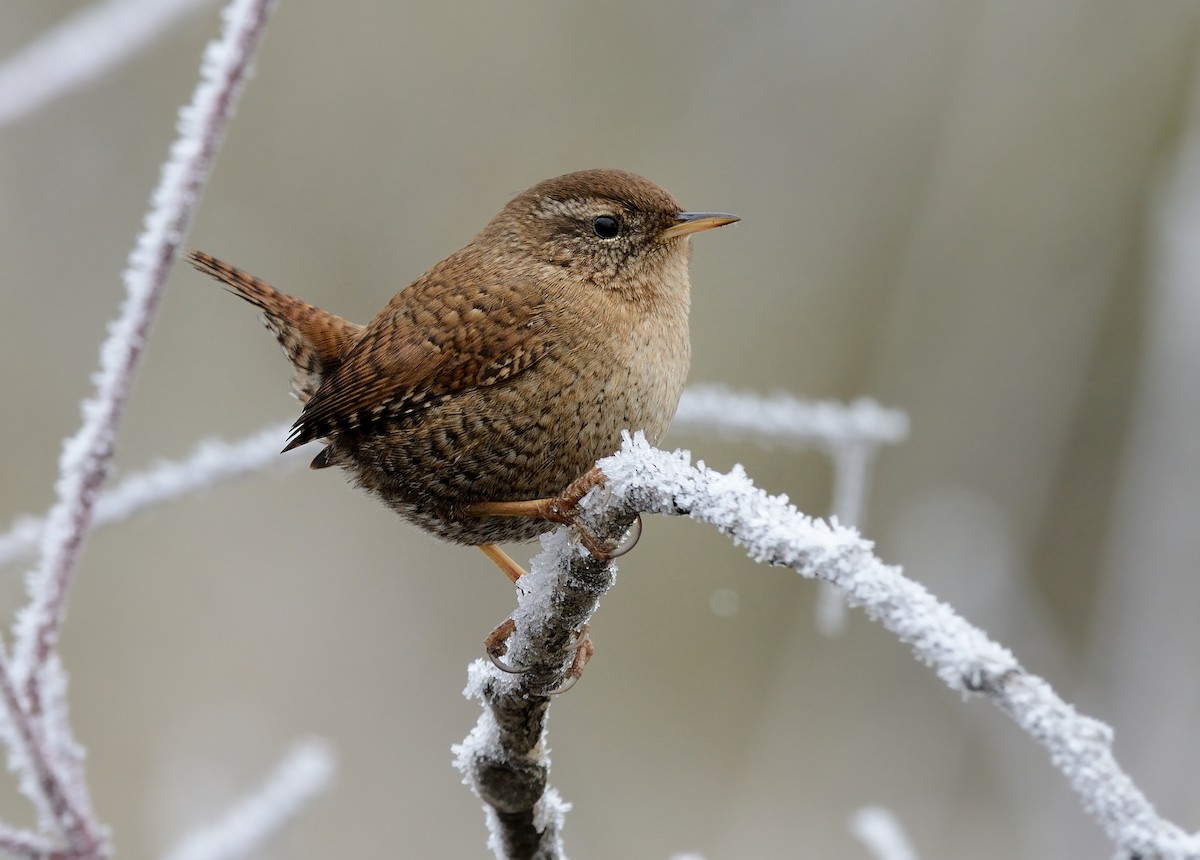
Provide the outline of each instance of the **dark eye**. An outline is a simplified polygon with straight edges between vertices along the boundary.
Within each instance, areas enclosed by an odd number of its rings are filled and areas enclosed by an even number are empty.
[[[593,219],[592,224],[592,228],[596,236],[602,239],[612,239],[618,236],[620,229],[620,223],[616,218],[606,215],[602,215]]]

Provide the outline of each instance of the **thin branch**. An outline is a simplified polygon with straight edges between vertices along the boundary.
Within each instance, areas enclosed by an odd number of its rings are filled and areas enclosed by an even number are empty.
[[[57,828],[67,842],[60,855],[95,860],[111,855],[107,832],[95,817],[83,773],[82,751],[72,735],[67,716],[66,681],[55,651],[70,588],[84,541],[92,523],[95,504],[110,464],[115,436],[169,272],[192,217],[202,187],[248,71],[252,54],[262,35],[271,0],[234,0],[226,10],[223,39],[208,46],[192,103],[180,113],[178,137],[165,164],[153,203],[125,274],[126,300],[101,350],[95,397],[82,403],[83,421],[79,432],[64,445],[56,490],[58,497],[42,528],[40,565],[28,577],[29,604],[17,615],[13,660],[0,650],[0,701],[4,710],[5,736],[24,791],[33,798],[46,829]]]
[[[895,634],[952,689],[991,700],[1048,750],[1050,758],[1080,798],[1083,806],[1126,857],[1150,858],[1200,857],[1200,834],[1190,834],[1159,816],[1147,798],[1117,764],[1112,749],[1112,730],[1099,721],[1080,715],[1057,695],[1045,680],[1025,670],[1011,654],[895,568],[880,561],[856,531],[809,518],[784,501],[755,487],[739,467],[727,475],[691,465],[686,452],[670,454],[651,448],[640,435],[599,464],[609,480],[604,494],[593,493],[583,504],[626,514],[635,511],[689,516],[716,526],[759,563],[790,567],[801,575],[833,583],[856,605]]]
[[[857,810],[851,818],[849,824],[852,833],[870,852],[876,860],[917,860],[917,855],[910,843],[899,821],[891,811],[879,806],[868,806]]]
[[[748,438],[765,444],[798,447],[831,447],[852,443],[866,443],[874,445],[897,444],[908,438],[908,418],[904,412],[884,408],[872,400],[860,399],[848,404],[825,401],[807,401],[783,394],[764,396],[748,392],[735,392],[715,385],[696,385],[685,390],[672,425],[672,431],[687,432],[710,428],[729,438]]]
[[[1187,833],[1163,818],[1115,761],[1110,728],[1079,713],[1057,696],[1044,679],[1027,672],[1008,651],[892,566],[885,565],[854,530],[805,517],[781,497],[769,496],[751,483],[739,466],[727,475],[691,465],[687,452],[665,453],[648,445],[640,433],[599,465],[609,480],[582,502],[584,514],[599,523],[628,522],[637,512],[684,515],[716,526],[759,563],[788,567],[841,589],[851,605],[860,607],[912,648],[918,659],[935,670],[944,683],[965,695],[984,696],[1008,714],[1047,750],[1054,766],[1064,775],[1086,809],[1126,858],[1200,858],[1200,834]],[[611,583],[613,571],[578,550],[561,531],[544,540],[515,617],[516,630],[509,639],[510,655],[521,666],[535,666],[527,675],[509,676],[485,664],[475,663],[467,692],[485,703],[485,713],[460,750],[458,762],[472,788],[494,808],[518,799],[520,809],[536,808],[540,800],[527,796],[545,783],[548,769],[542,734],[547,703],[539,694],[545,666],[562,665],[562,651]],[[504,727],[509,705],[537,719],[523,725],[523,734]],[[480,789],[489,768],[498,768],[506,780],[495,780],[490,795]],[[509,775],[519,776],[522,765],[534,771],[534,779],[511,779],[515,793],[507,792]]]
[[[332,749],[323,741],[313,739],[296,745],[263,786],[256,792],[242,801],[215,823],[189,834],[166,855],[166,860],[239,860],[258,852],[310,803],[331,785],[336,765]]]
[[[288,424],[269,426],[250,436],[231,442],[215,439],[201,441],[185,459],[158,463],[143,471],[132,473],[101,494],[95,505],[92,528],[123,522],[158,505],[180,499],[233,479],[280,465],[295,465],[312,455],[300,448],[280,455],[280,448],[288,434]],[[22,517],[14,522],[8,531],[0,536],[0,566],[13,562],[37,547],[45,522],[44,518]]]
[[[551,693],[561,687],[574,658],[576,645],[602,594],[613,585],[616,567],[577,551],[568,531],[560,529],[542,538],[543,551],[532,560],[529,573],[520,579],[514,632],[508,637],[505,661],[526,670],[518,674],[504,672],[482,659],[471,665],[465,697],[478,700],[485,711],[463,743],[454,747],[456,767],[464,774],[464,781],[485,804],[485,819],[489,832],[488,845],[499,860],[553,860],[564,856],[561,835],[564,814],[570,808],[547,783],[550,762],[543,736]],[[608,514],[596,526],[600,536],[619,537],[633,520],[632,515]]]
[[[783,395],[764,397],[745,392],[729,392],[714,386],[698,386],[685,390],[674,427],[682,432],[697,432],[709,428],[748,435],[765,444],[786,444],[791,447],[820,446],[839,453],[838,441],[845,441],[845,449],[873,449],[873,444],[891,444],[902,440],[908,424],[903,412],[878,407],[866,400],[850,405],[805,401]],[[183,460],[167,461],[129,475],[99,497],[94,510],[93,528],[122,522],[159,504],[174,501],[218,484],[285,463],[297,463],[309,456],[296,450],[280,457],[278,450],[289,429],[286,425],[271,425],[249,436],[230,442],[212,440],[199,443],[193,453]],[[38,546],[46,519],[23,515],[0,536],[0,567],[10,564]],[[846,506],[838,501],[840,482],[835,487],[835,513],[845,522],[854,522],[840,513]],[[866,487],[858,487],[860,498]]]
[[[14,663],[17,683],[27,685],[55,648],[69,590],[83,542],[91,524],[95,501],[111,460],[114,439],[168,275],[193,216],[200,192],[249,71],[253,53],[261,38],[272,0],[234,0],[224,12],[225,28],[220,41],[208,45],[201,69],[201,78],[190,105],[180,112],[178,137],[163,168],[160,182],[125,275],[126,300],[101,350],[96,395],[83,403],[83,423],[78,433],[64,445],[57,488],[59,500],[48,514],[41,545],[41,562],[28,581],[31,604],[18,618]],[[35,714],[39,709],[35,701],[30,703]]]
[[[834,482],[832,512],[838,523],[861,530],[864,522],[865,503],[869,493],[872,466],[878,450],[877,443],[863,441],[850,441],[834,446],[831,452],[834,466]],[[818,590],[815,618],[817,631],[827,636],[839,636],[845,630],[846,604],[839,592],[827,583],[820,583]]]
[[[92,84],[106,71],[130,58],[185,13],[200,6],[206,0],[110,0],[85,9],[52,29],[0,64],[0,128],[20,119],[65,94]]]
[[[46,830],[57,829],[70,847],[74,857],[107,857],[110,853],[107,831],[91,815],[85,786],[81,797],[80,786],[62,772],[62,766],[51,753],[42,721],[31,715],[18,687],[14,682],[14,672],[6,650],[0,642],[0,733],[8,749],[10,768],[19,776],[19,790],[33,802],[39,813],[39,825]]]
[[[55,846],[47,840],[27,831],[22,831],[0,824],[0,851],[23,860],[43,860],[54,855]]]
[[[902,411],[887,409],[868,399],[860,399],[849,405],[824,401],[805,401],[782,393],[768,397],[748,392],[734,392],[716,385],[701,385],[686,390],[671,428],[679,432],[713,429],[729,438],[748,438],[765,445],[785,445],[793,448],[820,447],[827,451],[834,461],[834,487],[833,514],[841,523],[859,527],[870,482],[871,467],[880,446],[902,443],[908,437],[908,417]],[[836,590],[824,585],[818,591],[815,614],[816,628],[826,636],[839,635],[845,628],[846,605]]]

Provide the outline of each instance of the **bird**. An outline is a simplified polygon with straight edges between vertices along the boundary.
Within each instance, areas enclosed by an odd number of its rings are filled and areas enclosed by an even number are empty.
[[[352,481],[424,531],[450,542],[478,547],[515,582],[524,571],[496,544],[532,540],[563,522],[578,522],[569,510],[590,486],[603,480],[593,464],[619,449],[623,431],[641,431],[653,445],[662,438],[674,416],[689,368],[690,235],[740,220],[726,213],[685,211],[670,193],[646,178],[617,169],[590,169],[548,179],[513,197],[476,237],[399,291],[367,325],[358,325],[277,290],[264,281],[199,250],[188,251],[190,263],[257,308],[293,367],[291,390],[303,406],[284,451],[319,439],[323,444],[311,468],[341,467]],[[597,556],[612,551],[584,532],[584,545]]]

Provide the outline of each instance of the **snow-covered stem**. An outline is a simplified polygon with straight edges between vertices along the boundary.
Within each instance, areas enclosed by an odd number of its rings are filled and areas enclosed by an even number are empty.
[[[53,856],[98,860],[111,855],[106,832],[95,817],[83,774],[82,751],[70,731],[65,693],[66,683],[56,650],[68,594],[83,544],[92,523],[95,504],[109,467],[116,433],[171,266],[194,213],[198,197],[249,69],[251,57],[259,41],[272,0],[234,0],[224,12],[225,27],[221,40],[208,45],[192,103],[180,113],[179,130],[125,275],[126,298],[101,350],[95,396],[82,404],[83,422],[77,434],[65,443],[60,460],[57,499],[41,529],[39,565],[28,576],[29,604],[17,615],[13,659],[0,651],[0,703],[3,707],[3,731],[22,789],[38,806],[41,827],[66,843]]]
[[[82,545],[91,524],[94,504],[110,464],[115,436],[169,273],[194,214],[199,195],[246,78],[273,0],[234,0],[224,12],[225,26],[221,39],[207,47],[201,69],[201,78],[190,104],[179,113],[179,135],[171,149],[125,275],[126,298],[101,350],[95,396],[82,404],[83,422],[77,434],[65,443],[60,462],[57,503],[50,510],[42,536],[40,564],[29,576],[30,605],[21,614],[17,625],[14,664],[18,684],[29,685],[55,648],[70,586]],[[31,713],[42,710],[34,690],[30,690]]]
[[[908,435],[908,418],[904,412],[885,408],[870,399],[860,399],[848,404],[825,401],[805,401],[786,394],[765,396],[750,392],[732,391],[717,385],[696,385],[685,391],[671,429],[678,432],[714,431],[729,438],[747,438],[766,445],[785,445],[793,448],[820,447],[834,460],[834,494],[833,513],[843,524],[860,525],[874,458],[881,446],[902,443]],[[819,590],[816,606],[816,626],[822,634],[839,635],[845,627],[846,606],[838,592],[824,584]]]
[[[518,582],[518,607],[511,618],[516,627],[508,639],[505,661],[527,670],[517,674],[502,671],[483,659],[471,664],[465,697],[478,700],[484,709],[479,721],[461,745],[455,745],[455,765],[464,775],[464,781],[484,803],[490,847],[498,860],[550,859],[563,857],[561,831],[568,806],[547,783],[550,763],[543,737],[551,696],[561,685],[572,663],[582,630],[615,579],[615,566],[578,551],[570,533],[562,528],[542,538],[543,551],[533,559],[529,573]],[[632,522],[633,514],[600,511],[594,528],[601,537],[619,537]]]
[[[851,817],[849,824],[851,832],[868,850],[876,860],[917,860],[917,855],[910,843],[899,821],[891,811],[879,806],[868,806],[857,810]]]
[[[101,74],[150,44],[157,35],[186,12],[201,5],[206,0],[107,0],[80,11],[0,64],[0,127],[18,120],[60,96],[93,83]]]
[[[636,512],[686,516],[715,526],[757,562],[791,568],[802,576],[833,584],[855,605],[898,637],[953,690],[990,700],[1047,750],[1052,761],[1124,858],[1175,860],[1200,857],[1200,834],[1190,834],[1159,816],[1147,798],[1117,764],[1112,751],[1112,729],[1096,720],[1079,714],[1041,678],[1025,670],[1009,650],[994,642],[894,566],[884,564],[855,530],[804,516],[781,496],[771,496],[754,486],[739,466],[726,475],[691,463],[689,453],[654,450],[640,434],[626,440],[620,451],[598,463],[608,482],[582,500],[583,513],[594,521],[626,523]],[[510,641],[514,661],[522,665],[562,666],[564,648],[572,630],[588,620],[613,573],[575,548],[561,531],[544,541],[544,549],[531,566],[536,573],[514,617],[517,628]],[[540,666],[534,678],[512,676],[476,663],[468,693],[484,701],[486,712],[459,752],[459,766],[478,793],[483,769],[496,766],[505,774],[536,764],[537,778],[520,782],[524,792],[545,783],[544,724],[546,704],[537,691],[549,671]],[[497,700],[521,713],[540,708],[535,730],[516,734],[495,717]],[[584,601],[567,590],[561,599],[555,591],[581,573],[595,579]],[[553,650],[545,652],[541,631],[553,631]],[[535,808],[537,798],[522,796],[522,808]],[[562,607],[570,608],[570,620],[557,618]],[[511,737],[524,740],[520,747],[505,740]]]
[[[863,527],[863,515],[870,486],[872,464],[878,449],[878,443],[871,441],[848,441],[832,446],[831,453],[834,465],[834,483],[832,513],[839,523],[859,529]],[[839,592],[828,583],[820,583],[816,606],[816,626],[819,632],[828,636],[840,635],[845,629],[846,604]]]
[[[102,858],[111,855],[107,832],[91,813],[85,786],[75,776],[63,773],[63,763],[52,754],[44,722],[31,714],[14,679],[14,672],[6,650],[0,643],[0,707],[3,739],[8,748],[10,768],[18,774],[20,790],[34,803],[39,815],[39,826],[45,831],[56,831],[66,848],[56,848],[55,856],[86,858]],[[18,833],[23,839],[36,839],[33,834]]]
[[[885,408],[871,399],[860,399],[848,404],[826,401],[808,401],[784,394],[765,396],[750,392],[732,391],[717,385],[696,385],[685,390],[672,425],[672,431],[685,432],[710,429],[730,438],[748,438],[763,444],[831,448],[839,445],[864,443],[874,446],[902,443],[908,435],[908,418],[904,412]]]
[[[276,835],[310,802],[329,787],[335,771],[335,758],[328,744],[320,739],[312,739],[297,744],[258,791],[243,800],[216,822],[189,834],[166,856],[166,860],[237,860],[257,854]]]
[[[132,473],[101,494],[94,507],[92,528],[123,522],[157,505],[177,500],[232,479],[279,465],[300,463],[312,455],[301,448],[280,455],[279,451],[288,433],[289,425],[281,424],[265,428],[249,436],[232,442],[216,439],[200,441],[188,456],[180,460],[160,462],[142,471]],[[45,524],[45,518],[26,516],[15,520],[9,530],[0,536],[0,566],[13,562],[37,547]]]
[[[29,832],[17,830],[4,825],[0,825],[0,852],[14,857],[31,860],[42,860],[53,855],[54,845],[47,840]]]
[[[864,399],[849,405],[806,401],[785,395],[765,397],[747,392],[730,392],[715,386],[696,386],[685,390],[674,426],[682,432],[698,432],[707,428],[750,435],[762,444],[814,445],[831,450],[837,466],[839,451],[863,451],[868,463],[864,483],[854,486],[852,495],[860,500],[865,496],[870,458],[878,445],[900,442],[905,436],[908,421],[902,412],[884,409]],[[287,425],[272,425],[231,443],[215,440],[200,442],[192,454],[183,460],[167,461],[131,474],[98,498],[93,515],[93,528],[122,522],[152,507],[282,463],[298,463],[309,456],[298,450],[279,457],[278,450],[287,435]],[[0,566],[12,563],[37,547],[46,519],[26,515],[17,519],[0,537]],[[838,466],[836,474],[834,513],[844,522],[854,522],[843,512],[849,505],[840,501],[843,471],[851,482],[856,476]]]

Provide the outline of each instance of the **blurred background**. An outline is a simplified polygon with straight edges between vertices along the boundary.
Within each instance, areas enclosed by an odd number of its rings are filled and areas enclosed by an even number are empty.
[[[280,4],[188,241],[353,320],[366,321],[394,292],[472,236],[511,195],[548,176],[591,166],[625,167],[665,185],[689,208],[738,212],[744,222],[693,243],[693,381],[824,398],[872,397],[911,414],[911,440],[880,454],[864,527],[880,551],[1007,645],[1079,708],[1115,726],[1117,757],[1168,818],[1200,827],[1200,685],[1196,681],[1200,476],[1200,152],[1196,131],[1198,6],[1170,0],[953,0],[543,3]],[[96,803],[123,857],[152,857],[259,782],[298,735],[326,736],[340,755],[338,783],[272,847],[274,857],[487,857],[482,814],[449,759],[479,712],[459,695],[484,637],[514,606],[511,588],[477,551],[435,543],[329,473],[279,470],[230,484],[94,535],[83,561],[63,641],[74,718]],[[815,584],[755,565],[709,528],[654,518],[592,623],[597,654],[580,685],[552,705],[553,782],[574,805],[564,834],[572,858],[867,856],[845,825],[857,807],[882,803],[900,816],[921,858],[1107,857],[1110,847],[1040,750],[990,704],[960,701],[886,632],[854,612],[839,639],[814,632]],[[207,40],[219,31],[216,5],[202,5],[129,63],[0,131],[0,441],[0,523],[50,505],[61,439],[75,431],[100,342],[122,296],[120,276]],[[118,446],[121,471],[184,454],[208,434],[234,438],[295,415],[284,358],[248,308],[183,266],[173,276]],[[826,457],[680,434],[666,440],[723,469],[741,461],[759,484],[817,515],[829,511],[831,467]],[[82,4],[15,1],[0,8],[0,57],[14,53]],[[26,824],[33,815],[9,785],[0,786],[1,817]],[[2,572],[0,598],[9,610],[21,602],[23,564]]]

